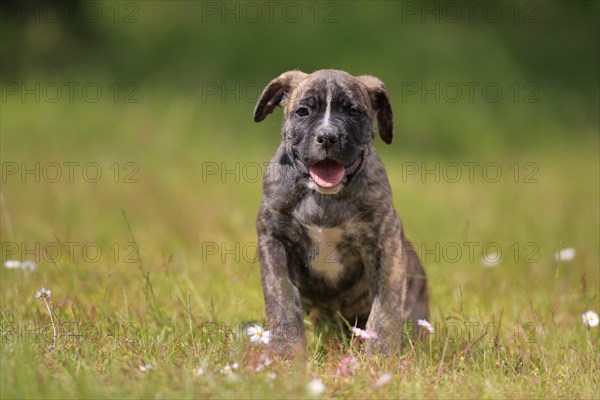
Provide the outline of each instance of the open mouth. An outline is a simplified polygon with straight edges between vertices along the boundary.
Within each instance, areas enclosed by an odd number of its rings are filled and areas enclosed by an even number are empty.
[[[345,166],[335,160],[327,158],[314,164],[309,167],[309,173],[314,182],[319,186],[323,188],[332,188],[340,184],[344,177],[355,172],[360,164],[362,157],[358,157],[354,162],[347,166]]]

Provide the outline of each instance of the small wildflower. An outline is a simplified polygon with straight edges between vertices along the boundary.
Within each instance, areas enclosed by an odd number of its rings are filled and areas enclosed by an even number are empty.
[[[51,297],[51,292],[49,289],[41,288],[41,289],[37,291],[35,297],[38,299],[47,299]]]
[[[272,362],[270,358],[268,356],[264,355],[260,355],[259,358],[259,363],[257,367],[255,369],[256,372],[260,372],[264,370],[264,368],[269,366]]]
[[[570,247],[568,248],[562,249],[554,254],[554,256],[555,260],[560,261],[570,261],[574,259],[576,254],[576,252],[575,248]]]
[[[258,343],[269,344],[270,340],[270,331],[266,331],[258,324],[248,326],[244,329],[245,333],[249,338],[250,342],[254,343]]]
[[[232,367],[228,364],[226,366],[221,369],[221,373],[224,374],[229,374],[233,373],[233,371]]]
[[[494,252],[495,253],[490,253],[483,257],[481,264],[484,267],[488,268],[497,266],[500,263],[501,257],[499,254]]]
[[[263,365],[267,366],[271,365],[272,361],[268,356],[263,354],[259,356],[259,360]]]
[[[348,377],[353,375],[359,367],[359,363],[354,357],[350,356],[345,356],[341,361],[340,366],[336,372],[336,375],[340,375],[344,377]]]
[[[21,262],[17,260],[7,260],[4,264],[5,268],[10,269],[17,269],[28,270],[33,272],[37,269],[37,265],[33,262],[27,260],[23,262]]]
[[[224,374],[229,375],[233,374],[234,370],[238,369],[239,366],[238,363],[234,363],[231,365],[227,364],[221,369],[221,373]]]
[[[376,339],[378,336],[376,332],[368,329],[364,330],[356,327],[352,327],[351,329],[354,335],[359,338],[367,340],[368,339]]]
[[[586,313],[582,315],[583,322],[586,326],[591,327],[596,327],[599,325],[600,321],[598,314],[591,310],[586,312]]]
[[[392,375],[389,373],[385,373],[379,377],[374,383],[373,385],[375,388],[379,388],[389,383],[392,379]]]
[[[51,310],[49,301],[48,301],[51,296],[51,291],[43,287],[37,291],[35,295],[36,299],[42,299],[45,305],[49,315],[53,329],[53,341],[50,347],[49,351],[52,352],[56,349],[57,331],[56,326],[54,322],[52,310]]]
[[[427,320],[423,319],[419,319],[417,322],[418,326],[422,327],[430,333],[434,333],[435,332],[434,328]]]
[[[204,369],[199,367],[200,368],[195,369],[194,371],[194,375],[198,377],[200,376],[204,376],[205,374],[205,373]]]
[[[16,260],[7,260],[4,264],[5,268],[9,269],[13,269],[20,268],[21,264],[21,262]]]
[[[141,372],[147,372],[153,368],[150,364],[144,364],[146,365],[141,365],[138,367]]]
[[[326,388],[322,381],[316,378],[312,380],[307,384],[306,389],[310,396],[312,396],[316,397],[321,395],[325,392]]]
[[[265,379],[267,381],[274,381],[276,378],[276,374],[274,372],[270,372],[266,374]]]

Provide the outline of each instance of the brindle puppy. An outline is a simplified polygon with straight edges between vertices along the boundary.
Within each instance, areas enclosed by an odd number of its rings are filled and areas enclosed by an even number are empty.
[[[425,273],[414,251],[404,235],[401,221],[393,208],[391,190],[383,164],[372,146],[375,135],[373,123],[377,117],[379,134],[385,143],[391,143],[393,135],[392,111],[388,94],[384,85],[379,79],[369,76],[354,77],[343,71],[321,70],[310,74],[297,71],[286,72],[270,82],[263,92],[256,106],[254,120],[260,122],[278,106],[282,106],[284,111],[281,143],[264,176],[263,185],[264,196],[257,221],[262,282],[266,306],[267,324],[271,331],[271,342],[278,354],[289,355],[305,352],[303,310],[338,321],[340,315],[351,323],[375,332],[378,337],[367,341],[367,352],[389,354],[400,345],[404,321],[428,318],[428,293]]]

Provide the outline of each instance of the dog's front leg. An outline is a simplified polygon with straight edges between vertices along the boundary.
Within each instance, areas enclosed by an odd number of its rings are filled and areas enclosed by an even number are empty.
[[[384,235],[384,241],[380,254],[375,256],[374,262],[377,266],[372,277],[373,281],[374,295],[371,311],[366,326],[367,330],[377,333],[377,338],[367,340],[366,349],[369,354],[380,353],[384,355],[390,355],[399,350],[403,336],[403,324],[406,317],[407,267],[408,255],[401,239],[403,234],[391,234]],[[397,225],[397,233],[401,228],[400,221],[394,221],[393,225]]]
[[[305,341],[303,321],[303,311],[298,288],[291,282],[287,266],[287,254],[283,244],[271,235],[264,232],[259,235],[259,247],[258,251],[261,268],[261,277],[266,308],[267,326],[270,331],[270,346],[280,356],[292,358],[305,355]]]

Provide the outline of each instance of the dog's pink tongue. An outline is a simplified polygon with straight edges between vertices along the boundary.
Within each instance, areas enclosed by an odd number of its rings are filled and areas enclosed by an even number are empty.
[[[326,159],[315,164],[309,168],[309,172],[312,178],[319,186],[327,188],[335,186],[340,183],[344,176],[345,172],[344,166],[332,160]]]

